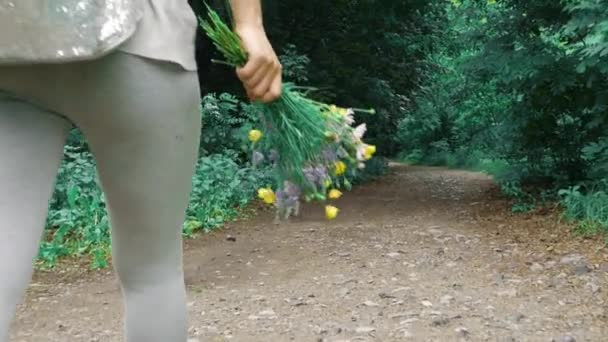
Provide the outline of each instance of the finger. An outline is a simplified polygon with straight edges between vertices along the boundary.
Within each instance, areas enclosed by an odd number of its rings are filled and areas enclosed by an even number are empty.
[[[279,73],[280,73],[280,70],[278,62],[274,62],[270,70],[266,73],[262,79],[253,89],[253,95],[257,97],[258,99],[262,99],[269,89]]]
[[[246,65],[241,68],[237,68],[237,74],[240,80],[244,82],[248,82],[255,74],[265,62],[263,58],[255,58],[255,57],[250,59]]]
[[[250,101],[255,101],[255,100],[251,92],[247,89],[246,90],[247,96]]]
[[[251,89],[255,89],[263,80],[264,78],[268,76],[268,74],[272,72],[273,64],[271,63],[266,63],[261,66],[260,67],[250,79],[244,82],[245,86]]]
[[[262,99],[263,102],[267,103],[272,102],[276,100],[281,96],[282,90],[282,76],[281,71],[280,69],[277,75],[274,79],[269,89]]]

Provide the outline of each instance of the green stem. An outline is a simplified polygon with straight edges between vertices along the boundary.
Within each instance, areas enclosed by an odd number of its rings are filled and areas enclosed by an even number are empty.
[[[210,60],[214,63],[224,65],[230,66],[235,68],[238,66],[234,64],[229,62],[228,62],[214,59]]]
[[[353,111],[358,112],[370,114],[376,114],[376,113],[375,109],[365,109],[355,108],[351,108]]]

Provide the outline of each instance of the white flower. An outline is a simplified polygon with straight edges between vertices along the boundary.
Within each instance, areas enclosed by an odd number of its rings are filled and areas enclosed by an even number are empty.
[[[359,141],[360,141],[366,132],[367,130],[366,124],[364,123],[355,128],[353,133],[356,140]]]
[[[344,117],[345,118],[345,122],[350,126],[354,123],[354,117],[355,111],[350,108],[349,108],[346,113]]]
[[[365,155],[366,147],[367,145],[363,143],[359,143],[358,145],[357,143],[356,154],[356,158],[358,159],[356,160],[361,162],[367,160],[365,159]]]

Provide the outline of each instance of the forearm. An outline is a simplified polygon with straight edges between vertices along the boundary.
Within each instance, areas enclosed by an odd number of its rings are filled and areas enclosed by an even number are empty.
[[[230,3],[233,15],[234,22],[237,27],[253,26],[258,27],[263,27],[263,21],[261,0],[230,0]]]

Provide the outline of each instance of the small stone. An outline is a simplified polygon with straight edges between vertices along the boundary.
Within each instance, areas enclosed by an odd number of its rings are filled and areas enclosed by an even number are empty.
[[[576,342],[576,339],[574,337],[567,335],[566,336],[562,336],[558,338],[554,339],[553,338],[553,342]]]
[[[314,328],[314,332],[319,335],[323,335],[328,333],[329,331],[325,328],[318,326]]]
[[[575,265],[574,265],[572,269],[573,273],[578,276],[580,276],[588,273],[592,270],[585,264],[583,263],[579,263]]]
[[[409,287],[400,287],[398,288],[397,288],[391,291],[393,293],[401,292],[404,291],[408,291],[412,289]]]
[[[440,302],[443,305],[449,305],[454,299],[455,298],[449,295],[445,295],[441,297]]]
[[[235,237],[231,235],[227,235],[226,239],[227,241],[236,242],[236,237]]]
[[[402,313],[390,314],[389,317],[391,319],[403,318],[406,317],[416,316],[420,315],[418,313],[410,312],[400,312]]]
[[[404,329],[405,330],[401,330],[401,337],[406,338],[413,338],[413,334],[409,331]]]
[[[355,332],[360,334],[363,333],[370,333],[375,331],[376,329],[373,327],[361,326],[356,328]]]
[[[429,301],[427,300],[425,300],[421,302],[422,305],[426,307],[430,307],[434,305]]]
[[[465,327],[457,327],[455,330],[455,331],[459,337],[465,338],[466,337],[469,335],[469,332],[467,328]]]
[[[263,302],[261,301],[266,301],[266,297],[261,295],[256,295],[251,298],[254,301],[258,301]]]
[[[519,323],[524,317],[525,319],[525,315],[524,315],[520,313],[515,313],[512,317],[513,322]]]
[[[379,293],[379,297],[383,299],[392,299],[396,298],[395,296],[387,294],[388,293]]]
[[[412,317],[410,318],[409,318],[399,322],[400,327],[401,325],[405,325],[410,324],[419,320],[418,318]]]
[[[345,297],[350,293],[350,289],[346,288],[341,288],[338,292],[339,296],[341,297]]]
[[[600,287],[596,284],[592,282],[588,283],[585,285],[593,292],[591,293],[596,293],[600,292]]]
[[[502,297],[508,297],[512,298],[517,296],[517,290],[515,289],[507,289],[509,290],[499,291],[497,294]]]
[[[388,256],[390,258],[396,258],[400,257],[401,254],[396,252],[391,252],[393,253],[389,253],[385,255]]]
[[[428,228],[428,232],[433,235],[436,236],[441,236],[443,233],[443,231],[439,229],[434,228],[430,228],[429,230]]]
[[[268,310],[261,311],[259,314],[259,316],[269,317],[273,317],[277,315],[276,314],[273,309],[266,309]]]
[[[579,262],[582,261],[583,257],[582,255],[577,254],[573,254],[571,255],[565,256],[560,259],[560,263],[565,264],[574,264]]]
[[[365,306],[371,307],[375,307],[379,306],[379,304],[372,301],[368,301],[370,300],[366,301],[362,304]]]
[[[531,267],[530,268],[531,271],[535,272],[539,272],[543,270],[544,268],[543,266],[538,263],[533,263]]]
[[[345,252],[341,253],[336,254],[340,257],[348,257],[352,254],[351,253]]]
[[[494,284],[497,285],[503,285],[505,281],[505,275],[501,273],[500,273],[496,275],[495,278]]]
[[[437,327],[438,326],[443,326],[449,324],[450,321],[449,318],[448,318],[444,316],[440,316],[442,317],[437,317],[432,320],[432,325]]]

